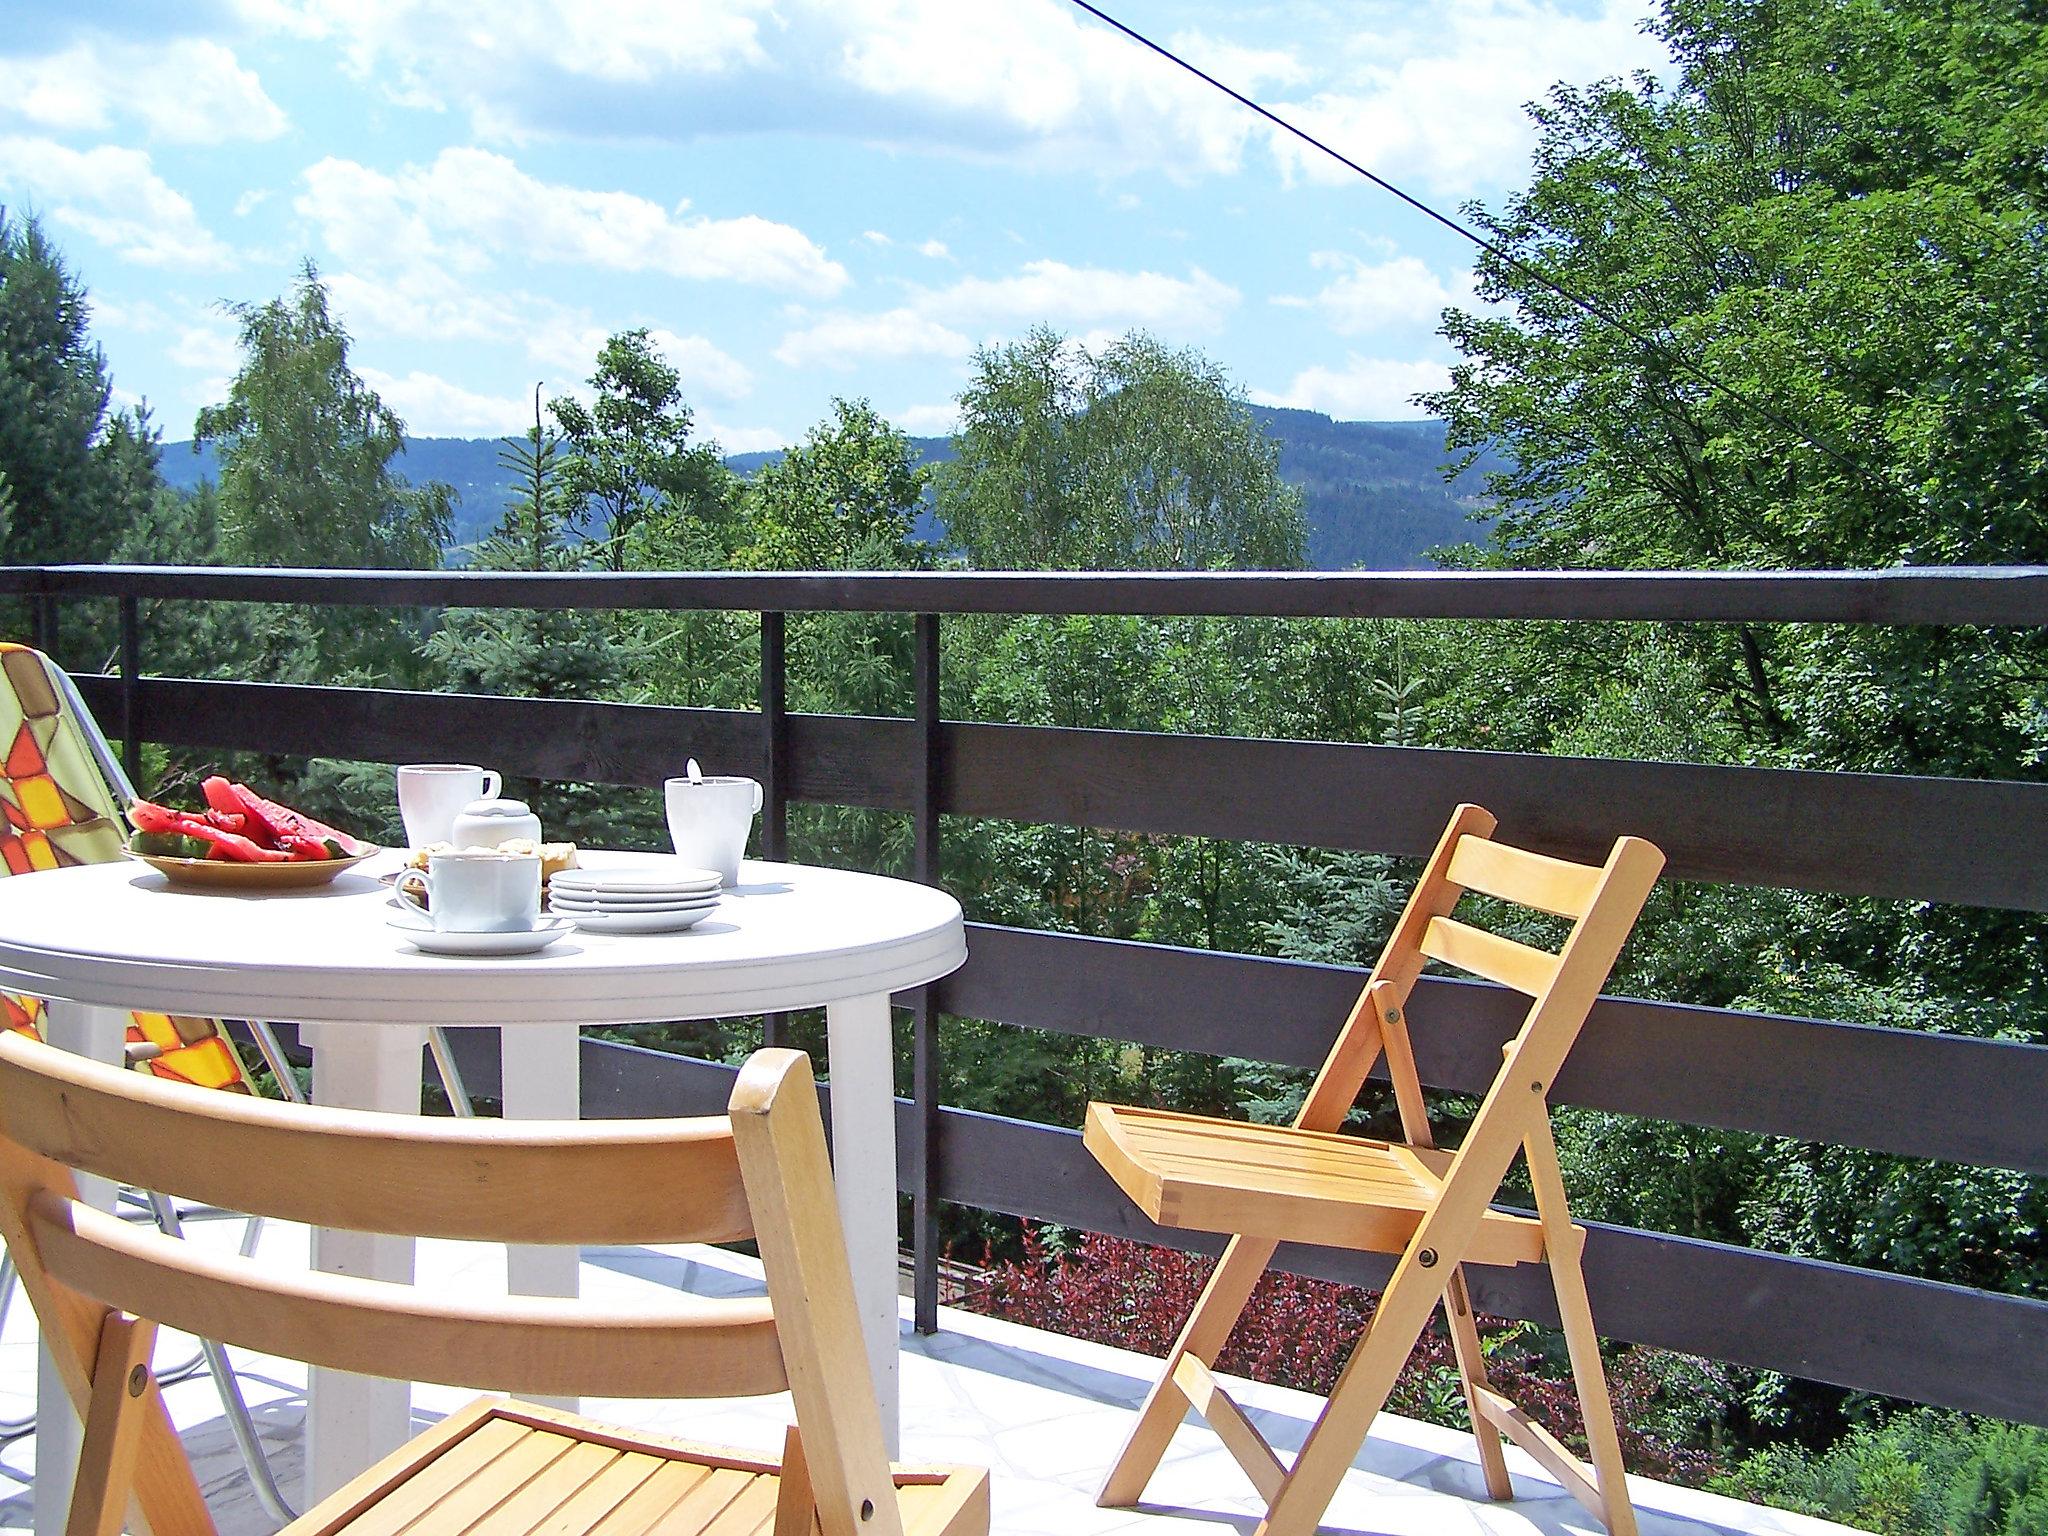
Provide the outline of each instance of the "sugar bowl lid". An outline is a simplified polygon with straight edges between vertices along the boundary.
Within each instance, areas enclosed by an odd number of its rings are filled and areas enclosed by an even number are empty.
[[[482,820],[499,820],[522,819],[529,817],[532,813],[527,803],[518,799],[502,798],[483,798],[471,802],[464,806],[460,813],[461,817]]]

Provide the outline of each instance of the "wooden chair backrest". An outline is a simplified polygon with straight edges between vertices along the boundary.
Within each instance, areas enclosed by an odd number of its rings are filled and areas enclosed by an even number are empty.
[[[564,1123],[444,1120],[305,1107],[227,1096],[94,1063],[16,1035],[0,1036],[0,1231],[82,1413],[88,1406],[97,1338],[114,1309],[210,1338],[348,1371],[519,1393],[664,1398],[792,1392],[824,1536],[899,1530],[809,1061],[801,1052],[759,1051],[739,1074],[728,1116],[669,1121]],[[768,1277],[767,1299],[671,1302],[627,1312],[556,1297],[434,1297],[414,1287],[277,1268],[163,1236],[80,1203],[73,1168],[258,1214],[380,1232],[520,1242],[717,1241],[756,1236]]]
[[[1296,1119],[1299,1126],[1324,1132],[1338,1129],[1383,1047],[1412,1140],[1418,1127],[1426,1127],[1405,1018],[1408,995],[1424,966],[1431,958],[1522,992],[1532,1001],[1468,1137],[1469,1144],[1490,1116],[1526,1120],[1525,1111],[1545,1112],[1546,1097],[1664,864],[1662,851],[1641,838],[1619,837],[1604,864],[1595,867],[1548,857],[1492,840],[1497,819],[1479,806],[1458,805]],[[1569,919],[1573,926],[1556,954],[1457,920],[1451,913],[1468,890]]]

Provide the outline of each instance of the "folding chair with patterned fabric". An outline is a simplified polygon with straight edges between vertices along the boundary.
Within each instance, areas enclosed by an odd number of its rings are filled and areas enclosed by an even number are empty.
[[[0,875],[19,875],[120,859],[126,838],[124,807],[137,797],[121,765],[69,676],[36,649],[0,641]],[[129,1017],[125,1041],[128,1063],[159,1078],[246,1095],[256,1086],[218,1020],[136,1010]],[[292,1512],[277,1488],[227,1356],[217,1343],[207,1340],[200,1349],[217,1383],[230,1427],[260,1497],[277,1519],[290,1519]],[[269,1022],[249,1019],[246,1024],[283,1097],[302,1104],[305,1098]],[[0,1029],[42,1039],[46,1005],[39,999],[0,994]],[[442,1031],[429,1038],[437,1068],[458,1115],[473,1112]],[[160,1195],[135,1195],[174,1236],[180,1221],[176,1208]],[[10,1261],[0,1257],[0,1318],[4,1318],[14,1287]],[[0,1430],[19,1432],[34,1424],[33,1416],[0,1423]],[[243,1247],[253,1249],[259,1229],[252,1221]]]
[[[808,1057],[789,1050],[760,1051],[740,1071],[726,1116],[664,1121],[501,1122],[290,1108],[167,1084],[0,1036],[0,1222],[85,1426],[68,1536],[115,1536],[132,1508],[153,1536],[210,1536],[214,1526],[146,1363],[159,1322],[334,1369],[506,1391],[659,1399],[792,1392],[796,1417],[778,1460],[676,1441],[513,1401],[486,1398],[444,1419],[292,1523],[286,1536],[403,1529],[418,1536],[457,1532],[701,1536],[987,1536],[988,1474],[968,1467],[893,1468],[886,1458]],[[181,1195],[311,1225],[473,1241],[572,1244],[757,1241],[768,1282],[767,1300],[678,1298],[628,1310],[565,1298],[489,1297],[267,1266],[142,1232],[77,1201],[72,1169],[117,1179],[162,1178]]]
[[[95,751],[99,731],[79,702],[68,678],[37,650],[0,641],[0,747],[0,873],[13,875],[119,859],[126,832],[115,786],[125,782],[110,752]],[[126,1031],[130,1058],[157,1076],[243,1093],[252,1092],[251,1083],[236,1052],[213,1020],[136,1011]],[[41,1038],[43,1007],[39,999],[0,998],[0,1025]]]
[[[1491,840],[1496,818],[1475,805],[1459,805],[1291,1128],[1097,1104],[1087,1107],[1086,1146],[1147,1215],[1160,1225],[1232,1234],[1223,1257],[1177,1340],[1098,1501],[1108,1507],[1136,1503],[1190,1406],[1207,1420],[1269,1505],[1258,1536],[1306,1536],[1314,1530],[1439,1301],[1444,1305],[1490,1496],[1513,1497],[1499,1437],[1511,1437],[1617,1536],[1637,1530],[1580,1263],[1585,1231],[1571,1222],[1549,1120],[1547,1095],[1663,865],[1662,852],[1640,838],[1620,838],[1602,867],[1566,863]],[[1399,1255],[1373,1315],[1293,1464],[1285,1467],[1209,1369],[1282,1240]],[[1405,1018],[1408,992],[1431,958],[1529,995],[1532,1004],[1456,1153],[1435,1149]],[[1592,1459],[1590,1468],[1488,1382],[1462,1265],[1547,1263],[1555,1290]],[[1467,890],[1571,920],[1569,935],[1557,954],[1493,934],[1450,916]],[[1384,1049],[1406,1143],[1341,1134],[1342,1123]],[[1539,1215],[1531,1220],[1490,1206],[1518,1151],[1526,1156]]]

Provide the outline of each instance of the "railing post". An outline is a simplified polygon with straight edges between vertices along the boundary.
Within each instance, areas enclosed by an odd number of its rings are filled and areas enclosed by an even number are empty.
[[[785,614],[775,611],[763,611],[760,616],[760,706],[763,725],[762,782],[763,790],[761,850],[764,858],[776,862],[787,858],[787,818],[789,763],[786,693]],[[788,1014],[774,1013],[764,1016],[764,1046],[784,1044]]]
[[[141,774],[140,740],[137,718],[137,697],[141,666],[141,642],[137,598],[130,595],[119,598],[120,658],[120,694],[122,705],[123,766],[131,783],[139,783]]]
[[[31,645],[47,656],[51,654],[55,641],[55,614],[53,598],[44,585],[46,579],[39,569],[35,579],[35,586],[28,596]]]
[[[937,1332],[938,1285],[939,1091],[938,1023],[933,986],[918,988],[913,1004],[913,1095],[918,1130],[912,1189],[914,1327],[923,1334]],[[938,883],[940,699],[940,616],[927,613],[916,616],[913,683],[918,741],[915,776],[913,878],[928,885]]]

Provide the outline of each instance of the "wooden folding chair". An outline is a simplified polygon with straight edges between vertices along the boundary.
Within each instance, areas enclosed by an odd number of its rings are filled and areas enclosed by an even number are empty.
[[[885,1456],[808,1059],[793,1051],[759,1051],[739,1074],[727,1118],[572,1123],[447,1120],[286,1106],[155,1080],[0,1035],[0,1225],[70,1394],[87,1420],[67,1536],[113,1536],[133,1510],[150,1536],[209,1536],[214,1527],[147,1363],[158,1323],[330,1368],[499,1390],[662,1398],[792,1392],[797,1416],[778,1461],[670,1440],[504,1399],[484,1399],[442,1421],[292,1523],[289,1533],[462,1531],[487,1512],[492,1532],[767,1536],[986,1536],[987,1473],[971,1468],[892,1469]],[[555,1244],[757,1240],[769,1281],[767,1300],[680,1301],[624,1312],[567,1299],[440,1297],[411,1286],[277,1268],[141,1230],[76,1200],[73,1168],[118,1180],[146,1179],[211,1203],[320,1226],[482,1241]]]
[[[1292,1127],[1271,1127],[1094,1103],[1087,1108],[1085,1144],[1149,1218],[1164,1226],[1233,1234],[1098,1498],[1105,1507],[1136,1503],[1190,1406],[1208,1421],[1270,1506],[1259,1536],[1305,1536],[1314,1530],[1440,1299],[1444,1303],[1489,1495],[1512,1498],[1499,1436],[1513,1438],[1617,1536],[1637,1531],[1580,1264],[1585,1230],[1571,1223],[1549,1121],[1547,1094],[1663,865],[1663,853],[1643,839],[1620,838],[1602,867],[1571,864],[1491,841],[1496,819],[1478,806],[1459,805]],[[1375,1313],[1291,1467],[1284,1465],[1214,1378],[1210,1368],[1282,1240],[1399,1254]],[[1404,1014],[1409,989],[1430,958],[1530,995],[1532,1005],[1456,1154],[1434,1148]],[[1586,1426],[1591,1468],[1489,1385],[1461,1266],[1548,1262]],[[1494,935],[1449,916],[1467,889],[1573,920],[1558,954]],[[1337,1134],[1382,1049],[1397,1098],[1406,1144]],[[1518,1149],[1526,1155],[1540,1216],[1531,1220],[1489,1206]]]

